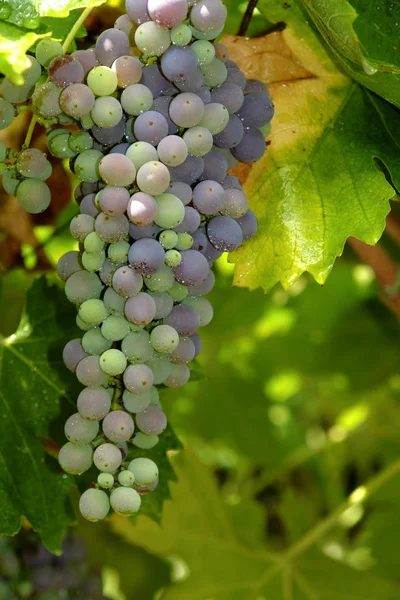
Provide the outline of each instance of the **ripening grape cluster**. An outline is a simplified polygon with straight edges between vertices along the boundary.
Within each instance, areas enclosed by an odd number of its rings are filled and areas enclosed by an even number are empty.
[[[81,213],[72,219],[70,230],[80,249],[66,254],[59,260],[58,274],[65,283],[66,296],[77,308],[77,323],[84,334],[66,345],[63,360],[84,387],[77,400],[77,411],[64,425],[68,442],[60,449],[59,462],[67,473],[82,474],[94,464],[99,472],[95,486],[85,491],[79,502],[82,515],[92,521],[101,520],[112,509],[121,515],[131,515],[140,509],[141,495],[155,490],[159,476],[157,465],[149,458],[135,457],[135,450],[153,449],[168,424],[159,399],[158,386],[178,388],[190,379],[189,363],[199,354],[201,343],[197,331],[211,321],[214,310],[205,296],[214,286],[213,262],[224,252],[234,251],[257,232],[257,220],[238,179],[227,172],[239,161],[253,163],[265,153],[265,138],[274,109],[265,84],[246,79],[223,45],[214,41],[222,32],[228,11],[221,0],[126,0],[126,14],[118,18],[114,27],[101,33],[94,48],[62,55],[59,43],[45,38],[39,42],[31,65],[47,65],[48,80],[37,84],[31,100],[38,118],[61,123],[69,118],[79,127],[74,131],[48,126],[48,149],[53,156],[69,160],[71,169],[81,181],[74,194]],[[43,165],[25,149],[2,181],[15,192],[22,206],[34,213],[45,209],[50,201]],[[13,112],[10,95],[4,94],[13,84],[4,82],[3,99]],[[2,106],[3,123],[8,109]],[[19,162],[31,165],[22,171]]]

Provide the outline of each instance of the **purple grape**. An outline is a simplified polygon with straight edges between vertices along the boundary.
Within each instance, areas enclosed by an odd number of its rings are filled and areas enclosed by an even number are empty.
[[[79,362],[84,358],[89,355],[83,350],[82,345],[80,339],[73,339],[66,344],[63,350],[63,360],[65,365],[70,371],[75,372]]]
[[[175,231],[181,233],[179,232],[193,234],[197,230],[200,225],[201,219],[199,212],[196,209],[189,206],[185,206],[185,215],[183,220],[178,227],[175,228]]]
[[[172,327],[182,336],[192,336],[200,326],[200,317],[196,309],[191,306],[181,304],[179,305],[175,305],[167,318],[162,322]]]
[[[243,236],[243,241],[246,241],[253,237],[256,233],[258,228],[258,221],[256,216],[253,211],[249,209],[244,215],[236,220],[241,228]]]
[[[142,274],[151,274],[156,272],[163,266],[165,254],[161,244],[155,240],[144,238],[134,242],[130,249],[128,257],[130,265],[137,271]]]
[[[149,238],[156,239],[162,229],[154,223],[152,223],[149,225],[140,226],[130,223],[129,228],[129,233],[130,237],[134,240],[139,240],[145,238]]]
[[[164,75],[168,80],[176,84],[179,83],[183,83],[196,75],[197,69],[197,57],[193,50],[188,47],[180,47],[172,46],[166,50],[166,51],[161,58],[161,68]]]
[[[170,361],[174,364],[185,364],[190,362],[194,359],[196,352],[195,345],[190,337],[180,337],[178,346],[169,356]]]
[[[257,161],[264,155],[266,148],[266,142],[261,132],[257,129],[247,129],[245,132],[241,142],[236,147],[232,149],[232,154],[240,161],[246,163],[252,163]]]
[[[167,80],[161,73],[159,68],[156,64],[152,64],[147,66],[143,68],[142,72],[142,76],[140,83],[144,85],[150,89],[152,93],[154,98],[162,97],[167,96],[173,96],[177,94],[177,90],[170,81]]]
[[[228,164],[226,160],[222,155],[215,147],[210,152],[203,157],[204,162],[203,171],[199,178],[199,179],[204,180],[213,180],[221,184],[224,180],[227,174],[228,170]]]
[[[62,281],[66,281],[72,274],[83,269],[80,260],[79,252],[75,251],[70,251],[61,256],[57,264],[56,270],[58,275]]]
[[[206,86],[202,86],[197,92],[198,95],[205,105],[213,101],[212,99],[212,95],[210,89]]]
[[[217,103],[223,104],[227,108],[229,113],[232,114],[236,113],[241,107],[243,105],[244,97],[243,91],[240,87],[233,83],[226,82],[222,85],[214,88],[211,93],[211,101]]]
[[[99,64],[96,57],[94,50],[90,49],[86,50],[77,50],[71,54],[72,58],[79,61],[83,68],[84,72],[84,77],[86,77],[89,71],[93,68]]]
[[[237,114],[246,128],[258,128],[267,124],[272,118],[274,114],[274,106],[269,96],[261,94],[253,93],[245,96],[243,104]]]
[[[150,406],[150,407],[136,415],[136,422],[139,429],[144,433],[148,435],[160,435],[165,429],[167,425],[167,421],[166,417],[161,408],[157,406]]]
[[[187,0],[148,0],[147,8],[150,18],[162,27],[165,28],[172,28],[184,21],[186,17],[188,10]]]
[[[209,271],[209,266],[207,260],[203,254],[195,250],[189,249],[189,250],[181,252],[182,260],[179,266],[175,267],[173,270],[176,280],[185,285],[199,285],[207,278]]]
[[[171,98],[167,96],[162,96],[155,98],[153,106],[154,110],[155,110],[164,116],[168,124],[168,135],[174,135],[178,133],[180,129],[176,125],[171,119],[169,113],[169,109],[171,102]]]
[[[127,266],[122,266],[117,269],[113,275],[112,282],[113,289],[115,290],[118,295],[126,298],[131,297],[137,294],[141,291],[143,284],[143,279],[141,275],[136,273],[134,270]]]
[[[157,213],[157,208],[158,206],[156,200],[151,196],[142,192],[136,193],[130,198],[127,209],[127,213],[128,217],[133,224],[141,226],[148,225],[152,223]]]
[[[155,146],[165,137],[168,135],[168,131],[169,129],[167,121],[163,115],[155,111],[147,111],[138,116],[134,124],[134,134],[139,141],[144,141]]]
[[[92,130],[92,134],[95,139],[103,145],[110,146],[116,144],[121,141],[124,137],[125,133],[126,122],[124,116],[117,124],[111,127],[104,128],[97,125],[93,125]]]
[[[243,187],[241,183],[237,177],[230,175],[228,175],[225,179],[222,185],[223,185],[224,189],[234,189],[243,190]]]
[[[172,182],[182,182],[191,185],[199,179],[204,170],[204,159],[201,157],[197,157],[190,155],[188,156],[184,163],[183,163],[177,167],[172,167],[169,169]]]
[[[193,194],[191,186],[189,184],[182,182],[176,181],[171,183],[170,183],[169,187],[167,191],[178,197],[182,202],[185,206],[191,202]]]
[[[182,92],[191,93],[195,93],[197,94],[199,90],[203,87],[204,81],[204,76],[200,70],[196,69],[191,75],[191,76],[185,79],[176,81],[175,84],[178,89]]]
[[[83,214],[87,214],[95,218],[99,213],[100,212],[97,207],[95,203],[95,198],[96,194],[92,193],[87,195],[85,195],[80,204],[80,213]]]
[[[190,296],[199,297],[207,295],[213,289],[215,282],[215,276],[212,270],[210,270],[208,275],[205,281],[199,285],[195,286],[189,286],[188,290]]]
[[[55,58],[50,62],[48,69],[48,74],[51,82],[57,86],[57,87],[64,88],[74,83],[80,83],[83,81],[85,74],[84,70],[80,62],[71,56],[62,55]]]
[[[107,186],[102,190],[100,191],[97,197],[98,203],[102,211],[109,216],[117,216],[123,214],[126,210],[130,199],[130,195],[126,188],[111,186]]]
[[[242,122],[237,115],[231,115],[228,123],[225,129],[220,133],[214,136],[214,143],[219,147],[228,149],[237,146],[243,138],[244,132],[244,127]]]
[[[208,244],[207,236],[205,234],[200,228],[192,234],[193,242],[192,249],[200,252],[203,253],[206,251]]]
[[[121,56],[128,55],[130,54],[130,43],[127,35],[118,29],[110,28],[101,33],[97,40],[95,50],[97,58],[101,64],[109,67],[113,64],[115,60]]]
[[[199,354],[201,351],[202,346],[202,342],[201,339],[197,333],[189,337],[190,338],[195,346],[195,354],[194,358],[196,358]]]
[[[226,200],[226,192],[220,184],[215,181],[209,180],[205,180],[196,185],[193,192],[193,198],[192,202],[194,207],[202,214],[207,215],[215,215],[221,210]]]
[[[208,238],[212,245],[218,250],[225,252],[230,252],[237,249],[243,241],[243,236],[241,228],[235,220],[229,217],[221,216],[217,216],[210,221],[207,228],[207,232]]]
[[[134,296],[128,299],[125,305],[125,315],[129,322],[139,325],[147,325],[155,318],[156,312],[156,305],[154,299],[148,294],[144,292],[141,292]]]
[[[267,86],[261,81],[254,79],[249,79],[246,81],[246,85],[244,91],[245,94],[262,94],[268,96],[269,96],[269,92]]]
[[[150,20],[147,10],[147,0],[126,0],[126,11],[130,19],[135,23],[139,25]]]

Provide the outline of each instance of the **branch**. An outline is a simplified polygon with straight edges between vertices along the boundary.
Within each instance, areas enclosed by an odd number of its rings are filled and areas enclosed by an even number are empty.
[[[249,2],[241,23],[238,33],[239,36],[245,36],[251,20],[254,11],[258,2],[258,0],[249,0]]]
[[[387,217],[386,224],[386,232],[395,243],[400,247],[400,223],[398,217],[394,211],[392,210]]]

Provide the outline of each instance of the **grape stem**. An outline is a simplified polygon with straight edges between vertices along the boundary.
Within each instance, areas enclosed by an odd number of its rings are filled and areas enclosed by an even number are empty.
[[[70,45],[73,41],[78,30],[90,13],[93,7],[87,7],[81,14],[75,23],[63,44],[63,52],[66,53]]]
[[[258,0],[249,0],[245,13],[241,22],[240,27],[238,33],[239,36],[245,36],[251,20],[254,11],[258,2]]]
[[[26,135],[23,146],[24,149],[29,148],[30,143],[32,138],[33,132],[38,119],[36,114],[33,114]]]

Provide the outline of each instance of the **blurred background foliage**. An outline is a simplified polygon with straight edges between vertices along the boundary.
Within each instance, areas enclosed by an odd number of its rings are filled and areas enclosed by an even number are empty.
[[[385,482],[376,475],[398,458],[400,451],[400,326],[397,318],[382,305],[372,270],[359,262],[349,248],[322,288],[306,275],[286,292],[276,287],[270,294],[231,287],[233,266],[223,256],[216,264],[217,284],[210,296],[215,312],[214,321],[202,332],[203,348],[193,381],[182,389],[163,391],[163,404],[169,419],[186,449],[170,456],[179,480],[171,485],[172,499],[166,501],[160,525],[141,515],[134,524],[114,518],[108,524],[79,523],[74,532],[86,548],[84,563],[88,573],[96,572],[102,583],[104,596],[118,600],[306,600],[383,600],[400,598],[398,543],[400,535],[400,478],[386,469]],[[0,258],[3,274],[3,291],[0,307],[0,334],[9,336],[17,327],[28,287],[38,273],[51,271],[61,254],[74,248],[67,225],[78,207],[69,201],[74,183],[62,166],[56,167],[51,183],[54,199],[51,209],[39,217],[21,213],[14,198],[0,196]],[[31,581],[35,568],[21,550],[21,536],[33,535],[26,523],[22,533],[0,547],[0,599],[31,597],[47,600],[67,598],[66,591],[52,591],[29,597],[20,582]],[[87,27],[93,36],[113,22],[120,5],[111,2],[93,12]],[[228,33],[237,33],[247,4],[230,0]],[[271,25],[256,10],[248,34],[261,34]],[[53,577],[57,569],[65,569],[65,564],[50,563],[47,555],[39,565]],[[23,114],[10,135],[17,145],[25,126]],[[37,148],[45,142],[40,136],[34,141]],[[87,591],[84,599],[99,597]],[[359,487],[372,480],[371,487]]]

